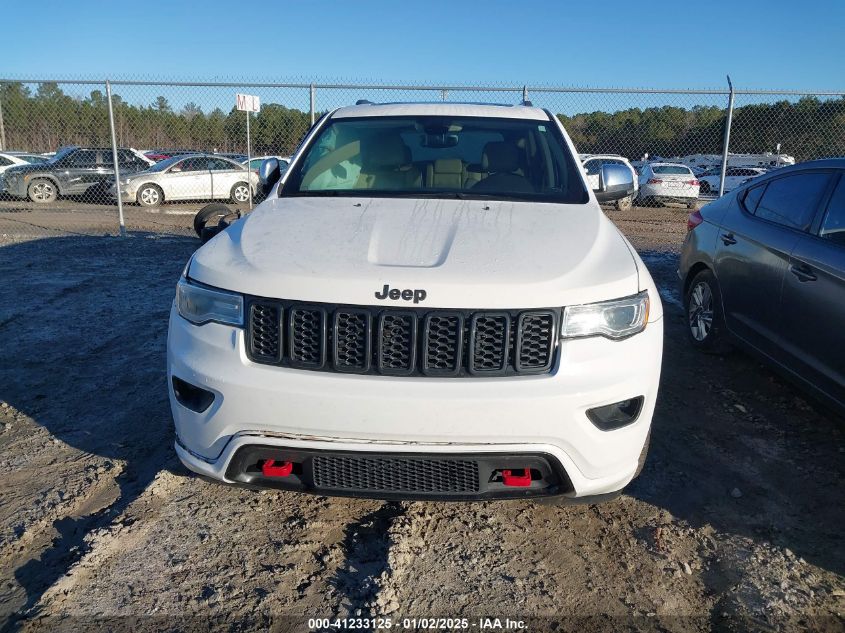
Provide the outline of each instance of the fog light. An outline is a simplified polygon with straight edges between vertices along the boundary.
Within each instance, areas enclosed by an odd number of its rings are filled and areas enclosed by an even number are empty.
[[[587,416],[595,426],[602,430],[607,431],[617,429],[632,423],[637,419],[642,408],[644,398],[640,396],[608,405],[587,410]]]
[[[174,376],[172,376],[172,383],[175,396],[178,402],[187,408],[199,413],[204,412],[212,403],[215,396],[212,392],[193,385]]]

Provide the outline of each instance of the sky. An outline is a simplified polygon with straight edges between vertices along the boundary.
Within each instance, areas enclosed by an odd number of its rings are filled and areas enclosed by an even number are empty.
[[[3,3],[1,78],[97,78],[108,76],[118,79],[389,82],[537,84],[594,87],[723,88],[728,72],[737,87],[821,90],[845,90],[845,0],[749,0],[689,2],[678,0],[642,2],[610,0],[543,1],[383,0],[291,2],[220,0],[190,1],[180,0],[38,0],[37,32],[33,31],[31,3],[16,0]]]

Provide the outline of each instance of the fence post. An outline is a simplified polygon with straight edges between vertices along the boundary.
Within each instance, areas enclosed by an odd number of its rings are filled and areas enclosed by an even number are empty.
[[[721,167],[718,196],[721,197],[724,193],[724,188],[729,149],[730,137],[732,123],[732,119],[734,103],[734,90],[728,74],[727,79],[729,87],[729,99],[727,117],[724,136],[723,153]]]
[[[315,105],[316,89],[313,83],[310,86],[310,120],[312,127],[315,122]]]
[[[3,94],[2,90],[5,84],[0,83],[0,151],[6,150],[5,131],[3,114],[2,103],[2,98]]]
[[[523,88],[522,97],[522,101],[523,105],[527,104],[527,102],[529,102],[528,94],[527,85],[524,85]]]
[[[120,236],[125,238],[126,232],[123,211],[120,182],[120,178],[118,154],[112,102],[112,98],[110,80],[105,81],[108,109],[112,150],[115,185],[119,218]]]

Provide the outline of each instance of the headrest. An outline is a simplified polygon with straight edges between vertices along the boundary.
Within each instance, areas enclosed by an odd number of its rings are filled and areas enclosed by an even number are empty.
[[[513,144],[506,142],[490,142],[485,145],[482,156],[482,166],[485,172],[495,173],[506,172],[508,173],[516,171],[519,167],[519,155],[518,150]]]
[[[460,158],[453,158],[451,159],[436,159],[434,165],[434,172],[440,174],[461,174],[463,171],[463,164]]]
[[[386,135],[373,137],[361,142],[362,166],[367,171],[386,169],[397,169],[410,163],[410,151],[399,136]]]

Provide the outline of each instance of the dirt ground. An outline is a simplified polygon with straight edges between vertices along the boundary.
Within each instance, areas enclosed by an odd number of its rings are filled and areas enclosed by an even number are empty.
[[[697,354],[686,344],[675,280],[676,256],[686,230],[686,209],[637,209],[608,212],[639,250],[661,288],[666,312],[663,378],[646,469],[619,500],[596,506],[555,507],[524,502],[444,503],[352,500],[228,488],[193,477],[176,462],[165,384],[165,343],[167,315],[178,275],[198,241],[190,237],[190,205],[153,214],[133,207],[127,211],[128,239],[101,237],[115,230],[113,210],[68,204],[57,210],[38,211],[0,202],[0,389],[0,622],[5,631],[195,631],[308,630],[308,618],[385,616],[399,629],[405,618],[466,617],[469,630],[498,630],[480,618],[508,618],[530,631],[724,631],[845,631],[845,564],[843,494],[843,420],[822,410],[765,367],[740,352],[724,357]]]

